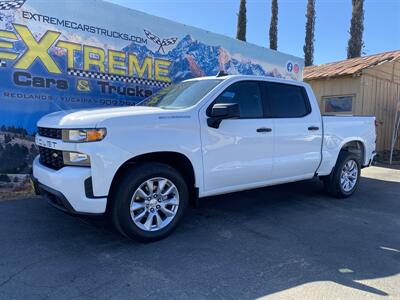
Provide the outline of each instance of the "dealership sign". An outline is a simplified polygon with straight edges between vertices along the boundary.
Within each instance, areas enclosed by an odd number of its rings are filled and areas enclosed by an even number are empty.
[[[303,61],[298,58],[177,23],[105,2],[92,0],[80,1],[65,1],[16,0],[0,2],[0,125],[23,127],[29,132],[34,132],[37,119],[47,113],[58,110],[81,109],[96,107],[134,105],[158,90],[175,82],[194,77],[214,75],[221,69],[230,74],[246,74],[277,77],[301,80]]]

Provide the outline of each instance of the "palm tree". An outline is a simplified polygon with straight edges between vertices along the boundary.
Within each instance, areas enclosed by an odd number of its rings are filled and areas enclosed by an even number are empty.
[[[277,0],[272,0],[271,7],[271,18],[269,32],[270,49],[277,50],[277,44],[278,36],[277,38],[278,24],[278,4]]]
[[[247,23],[246,14],[246,0],[241,0],[240,2],[240,6],[238,16],[237,29],[237,33],[236,38],[239,40],[246,41],[246,27]]]
[[[309,66],[313,64],[314,42],[315,16],[315,0],[308,0],[306,18],[307,18],[306,25],[305,45],[303,46],[304,54],[305,66]]]
[[[362,49],[364,45],[363,41],[364,19],[364,7],[363,9],[364,0],[352,0],[352,15],[350,29],[350,37],[348,42],[347,53],[347,58],[352,58],[361,56]]]

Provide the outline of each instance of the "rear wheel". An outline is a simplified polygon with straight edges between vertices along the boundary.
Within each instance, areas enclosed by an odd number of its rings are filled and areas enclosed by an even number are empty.
[[[354,193],[358,186],[361,170],[360,157],[353,153],[345,151],[342,151],[339,155],[337,162],[331,174],[322,178],[323,180],[326,191],[332,195],[339,198],[345,198],[350,196]]]
[[[186,183],[179,172],[167,165],[158,163],[142,163],[135,166],[126,173],[122,181],[118,186],[112,200],[111,214],[115,227],[123,234],[133,239],[144,242],[149,242],[158,240],[170,234],[176,227],[183,215],[188,203],[188,191]]]

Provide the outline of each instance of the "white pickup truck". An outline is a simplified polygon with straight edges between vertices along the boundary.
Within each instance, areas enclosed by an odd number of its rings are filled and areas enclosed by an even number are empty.
[[[169,86],[133,107],[83,110],[52,113],[39,120],[36,141],[41,154],[33,162],[33,181],[37,192],[47,196],[54,205],[69,212],[96,214],[108,213],[119,231],[128,237],[147,242],[156,240],[166,236],[176,227],[189,203],[195,203],[198,198],[308,179],[318,176],[322,179],[328,192],[337,197],[348,197],[356,190],[362,168],[370,165],[375,155],[375,117],[321,116],[317,100],[308,84],[273,78],[235,75],[229,76],[222,75],[188,80]]]

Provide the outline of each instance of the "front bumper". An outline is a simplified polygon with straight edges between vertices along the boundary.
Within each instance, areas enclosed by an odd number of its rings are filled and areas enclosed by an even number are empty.
[[[107,197],[95,197],[88,192],[87,189],[88,184],[84,184],[90,180],[91,174],[90,168],[80,167],[64,167],[58,170],[54,170],[40,164],[38,156],[36,157],[33,163],[33,174],[32,179],[36,192],[44,196],[56,207],[70,213],[85,214],[101,214],[106,211]]]

